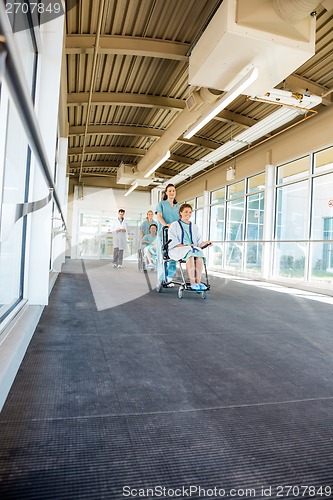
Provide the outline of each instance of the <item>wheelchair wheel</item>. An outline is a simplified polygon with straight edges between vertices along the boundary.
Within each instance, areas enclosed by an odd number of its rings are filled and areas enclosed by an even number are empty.
[[[206,291],[203,291],[201,294],[202,298],[205,299],[206,299],[207,295]]]
[[[184,289],[181,285],[178,290],[178,298],[181,299],[182,299],[183,295],[183,291]]]

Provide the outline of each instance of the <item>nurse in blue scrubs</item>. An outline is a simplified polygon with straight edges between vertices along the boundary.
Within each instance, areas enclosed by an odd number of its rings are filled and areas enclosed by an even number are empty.
[[[159,202],[156,208],[156,212],[159,229],[159,234],[157,240],[158,273],[158,276],[161,281],[171,282],[176,270],[176,262],[169,262],[167,269],[167,275],[164,277],[164,268],[162,258],[162,228],[165,226],[169,227],[171,223],[179,219],[179,209],[180,207],[176,200],[176,187],[172,184],[168,184],[165,189],[162,201]]]

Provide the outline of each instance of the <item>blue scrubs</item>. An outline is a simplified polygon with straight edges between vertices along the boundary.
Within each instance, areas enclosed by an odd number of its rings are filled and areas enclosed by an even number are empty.
[[[158,274],[162,281],[167,279],[168,277],[172,279],[172,278],[176,272],[176,262],[174,261],[170,262],[167,267],[166,275],[164,277],[164,267],[162,257],[162,225],[159,221],[158,225],[159,233],[159,237],[157,240],[157,248],[158,270]],[[179,220],[179,210],[180,206],[178,203],[172,207],[168,200],[164,200],[159,202],[156,208],[156,213],[161,212],[163,218],[166,224],[170,224],[175,221]]]

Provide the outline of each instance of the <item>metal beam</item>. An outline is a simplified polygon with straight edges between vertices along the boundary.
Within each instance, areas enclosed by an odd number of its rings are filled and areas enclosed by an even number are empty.
[[[253,119],[241,114],[232,112],[230,111],[224,110],[218,115],[214,117],[214,120],[227,123],[236,125],[245,129],[246,129],[257,123],[258,120]]]
[[[161,137],[164,131],[151,128],[147,127],[133,126],[111,125],[89,125],[87,131],[87,135],[109,135],[132,136],[141,136],[157,138]],[[69,129],[69,136],[76,136],[83,135],[85,131],[85,126],[71,126]]]
[[[93,160],[95,161],[84,161],[82,165],[84,169],[86,167],[91,168],[100,168],[111,169],[118,168],[119,166],[119,161],[99,161]],[[81,162],[69,162],[67,166],[70,170],[71,168],[75,169],[81,166]]]
[[[138,148],[115,147],[109,146],[96,146],[90,147],[85,148],[85,155],[90,154],[100,154],[107,155],[105,154],[113,155],[136,156],[143,156],[147,153],[146,149]],[[76,155],[81,156],[82,154],[82,147],[74,147],[68,149],[68,156]]]
[[[106,35],[100,36],[99,47],[99,54],[122,55],[138,56],[176,60],[186,62],[188,58],[186,54],[190,47],[190,44],[161,40],[154,40],[147,38]],[[95,35],[87,34],[74,34],[66,36],[66,54],[92,54],[94,50]]]
[[[157,108],[171,110],[178,110],[180,111],[185,108],[185,102],[180,99],[164,97],[125,93],[109,92],[94,92],[92,95],[92,105],[117,106],[142,107],[147,108]],[[67,103],[68,107],[87,105],[89,94],[86,92],[79,92],[77,93],[69,93],[67,96]]]

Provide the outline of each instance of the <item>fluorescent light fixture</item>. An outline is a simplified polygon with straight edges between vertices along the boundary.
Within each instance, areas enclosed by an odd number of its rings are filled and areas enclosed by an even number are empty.
[[[207,166],[212,165],[249,145],[280,127],[300,116],[306,114],[306,109],[310,109],[321,102],[321,97],[311,95],[302,108],[285,106],[281,107],[276,111],[239,134],[232,139],[194,163],[175,176],[168,180],[169,183],[176,185],[202,170]]]
[[[189,139],[221,111],[238,97],[247,88],[258,78],[258,68],[254,67],[251,71],[220,99],[218,100],[208,112],[197,120],[183,135],[184,138]]]
[[[206,167],[215,163],[227,157],[236,152],[260,138],[271,132],[275,129],[289,122],[302,113],[300,111],[293,108],[280,108],[280,109],[238,135],[215,150],[193,164],[172,178],[167,181],[176,185],[195,174],[201,171]]]
[[[136,182],[134,183],[133,183],[131,187],[124,193],[124,196],[128,196],[131,193],[138,187],[138,183]]]
[[[248,97],[250,100],[274,104],[294,107],[301,108],[311,108],[321,103],[322,101],[322,97],[307,93],[302,94],[300,93],[278,89],[273,89],[268,91],[263,95],[257,95]]]
[[[160,166],[170,157],[170,151],[168,150],[164,157],[160,160],[145,174],[144,173],[144,178],[147,178],[151,176],[158,168]]]

